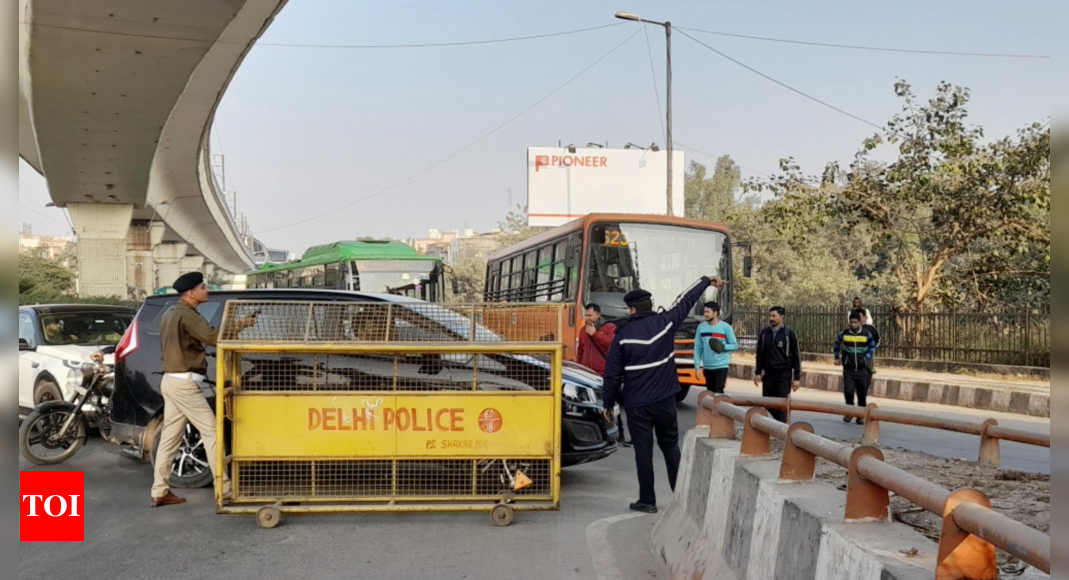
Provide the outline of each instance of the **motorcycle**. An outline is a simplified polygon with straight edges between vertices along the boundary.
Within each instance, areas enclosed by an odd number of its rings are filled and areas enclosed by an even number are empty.
[[[110,403],[114,385],[114,368],[103,363],[104,353],[98,352],[81,369],[83,376],[82,385],[78,387],[72,401],[50,401],[38,405],[23,422],[19,430],[20,451],[27,460],[38,465],[53,465],[63,463],[75,455],[88,439],[91,417],[103,437],[107,439],[110,433]]]

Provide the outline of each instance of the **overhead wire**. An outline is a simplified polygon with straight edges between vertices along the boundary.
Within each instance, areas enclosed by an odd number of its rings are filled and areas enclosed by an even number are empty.
[[[882,131],[884,128],[879,125],[818,98],[777,79],[743,62],[696,38],[684,31],[680,31],[680,33],[700,45],[735,64],[782,87],[821,105],[870,126]]]
[[[19,206],[24,209],[45,219],[58,223],[62,225],[71,225],[68,220],[67,223],[38,211],[24,204],[20,203]],[[73,226],[71,226],[71,230],[73,231]]]
[[[267,42],[256,42],[256,46],[288,48],[335,49],[402,49],[455,47],[494,44],[543,39],[590,32],[624,25],[627,23],[614,23],[592,27],[526,36],[453,42],[400,44],[374,45],[318,44]],[[184,42],[195,42],[209,44],[248,44],[257,40],[253,38],[229,40],[194,38],[114,31],[20,21],[21,24],[42,28],[116,36]]]
[[[841,44],[757,36],[685,27],[675,27],[680,30],[715,35],[719,36],[768,42],[841,49],[931,55],[937,55],[971,57],[1031,59],[1051,59],[1049,55],[1010,53],[991,53],[918,49]]]
[[[408,176],[403,179],[373,193],[326,212],[287,224],[259,231],[260,235],[285,229],[320,219],[331,215],[354,206],[388,192],[440,166],[488,138],[544,102],[559,92],[613,54],[639,34],[641,30],[636,31],[599,58],[544,96],[532,104],[478,138],[436,162],[415,173]]]
[[[699,154],[713,160],[717,160],[722,156],[717,156],[700,150],[675,140],[672,141],[674,145]],[[739,168],[747,171],[767,178],[771,178],[771,175],[763,172],[746,167],[735,162],[735,163]]]

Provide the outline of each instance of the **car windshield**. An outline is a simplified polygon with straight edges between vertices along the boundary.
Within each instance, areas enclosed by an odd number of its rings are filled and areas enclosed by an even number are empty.
[[[616,224],[598,224],[592,229],[587,275],[586,302],[599,304],[606,318],[616,319],[628,317],[628,309],[623,300],[624,295],[632,290],[640,288],[651,292],[655,307],[668,309],[680,295],[702,276],[730,277],[727,235],[723,233],[680,226],[632,223]],[[728,292],[710,288],[700,302],[713,301],[729,302],[721,294]],[[697,305],[694,315],[700,313]],[[724,311],[726,318],[731,313]]]
[[[133,315],[125,313],[72,313],[68,314],[41,315],[40,320],[45,345],[98,345],[118,343],[133,319]]]
[[[405,308],[418,317],[422,317],[430,320],[439,325],[457,337],[461,340],[471,340],[472,323],[470,318],[447,308],[427,303],[416,303],[408,304],[402,303],[398,305]],[[499,335],[480,324],[475,324],[476,340],[482,342],[497,342],[503,340]]]

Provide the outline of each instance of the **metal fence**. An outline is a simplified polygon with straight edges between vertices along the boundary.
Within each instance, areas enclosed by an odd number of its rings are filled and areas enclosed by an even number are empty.
[[[880,358],[970,364],[987,364],[1050,367],[1050,308],[1017,308],[988,313],[960,312],[904,312],[885,307],[869,307],[881,337]],[[831,354],[838,333],[848,326],[849,309],[844,307],[787,307],[787,326],[797,333],[802,353]],[[743,347],[752,347],[762,329],[768,325],[768,310],[740,307],[734,314],[733,325]]]

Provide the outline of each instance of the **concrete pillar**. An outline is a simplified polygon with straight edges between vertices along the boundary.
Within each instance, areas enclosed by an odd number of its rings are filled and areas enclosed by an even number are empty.
[[[72,218],[78,238],[78,290],[80,296],[113,296],[124,297],[128,295],[126,262],[127,234],[133,214],[133,205],[73,203],[66,206]]]
[[[180,263],[180,275],[192,272],[202,271],[204,263],[204,258],[201,256],[184,256]]]
[[[160,244],[153,248],[153,257],[156,264],[156,288],[169,287],[181,274],[181,263],[188,249],[188,245],[184,243],[166,243]]]

